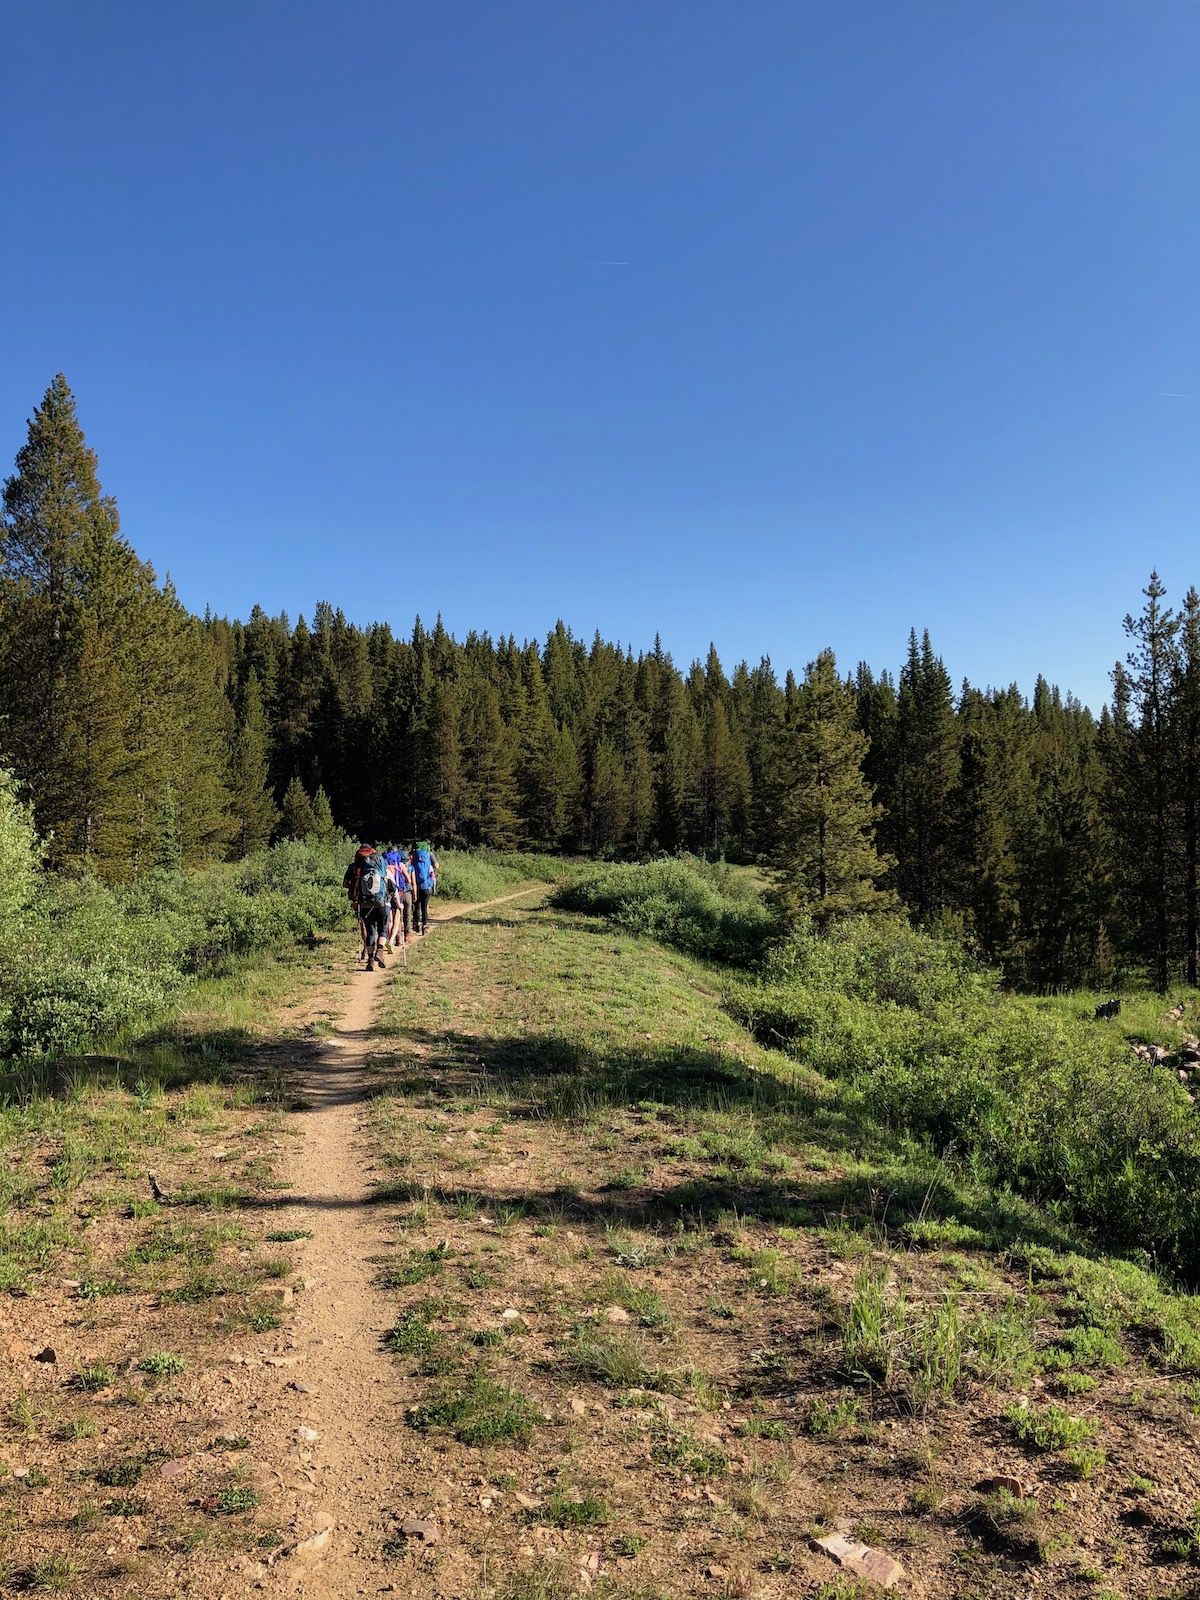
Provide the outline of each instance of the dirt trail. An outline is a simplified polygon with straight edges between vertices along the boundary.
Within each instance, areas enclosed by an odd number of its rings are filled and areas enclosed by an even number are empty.
[[[266,1359],[256,1425],[263,1457],[276,1462],[276,1485],[263,1487],[289,1532],[290,1545],[270,1569],[256,1568],[247,1592],[297,1594],[333,1600],[388,1591],[379,1551],[395,1519],[418,1514],[406,1501],[402,1416],[392,1365],[380,1344],[393,1318],[386,1297],[374,1287],[371,1260],[395,1240],[381,1209],[370,1203],[375,1170],[362,1149],[361,1110],[369,1092],[370,1035],[383,983],[404,969],[394,956],[382,975],[356,972],[349,985],[349,1002],[321,1053],[298,1073],[297,1090],[306,1108],[289,1118],[299,1143],[282,1174],[291,1181],[297,1198],[278,1213],[277,1230],[308,1230],[302,1258],[304,1281],[284,1353]],[[434,924],[545,891],[543,886],[444,911]]]

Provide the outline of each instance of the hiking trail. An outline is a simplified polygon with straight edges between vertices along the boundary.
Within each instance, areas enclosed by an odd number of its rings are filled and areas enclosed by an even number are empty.
[[[274,1561],[254,1565],[245,1593],[299,1594],[332,1600],[388,1592],[387,1570],[378,1553],[389,1523],[420,1514],[406,1499],[403,1414],[395,1369],[382,1347],[382,1337],[394,1319],[394,1308],[375,1284],[372,1263],[395,1238],[384,1207],[373,1204],[372,1186],[381,1169],[365,1154],[361,1112],[372,1091],[368,1066],[375,1017],[384,984],[406,969],[402,957],[392,956],[382,974],[353,973],[346,1007],[321,1050],[297,1067],[294,1085],[303,1108],[288,1114],[288,1131],[299,1137],[280,1169],[295,1195],[278,1210],[275,1228],[306,1230],[301,1267],[303,1281],[283,1353],[263,1357],[263,1367],[233,1386],[257,1400],[256,1432],[265,1457],[274,1463],[274,1486],[264,1486],[289,1537]],[[440,923],[546,891],[542,884],[484,902],[460,904],[431,921],[431,933]]]

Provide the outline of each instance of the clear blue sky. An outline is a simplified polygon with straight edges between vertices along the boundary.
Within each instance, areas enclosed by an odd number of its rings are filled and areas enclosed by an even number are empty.
[[[649,646],[657,629],[682,664],[706,648],[800,667],[828,642],[843,663],[898,664],[910,625],[928,626],[954,677],[1030,685],[1038,668],[1096,704],[1152,563],[1175,594],[1200,577],[1200,4],[1187,0],[474,0],[456,3],[308,0],[7,0],[0,65],[3,202],[0,461],[7,472],[30,410],[57,369],[65,370],[128,536],[196,609],[308,612],[318,597],[407,631],[416,610],[451,627],[541,636],[559,614],[577,630]]]

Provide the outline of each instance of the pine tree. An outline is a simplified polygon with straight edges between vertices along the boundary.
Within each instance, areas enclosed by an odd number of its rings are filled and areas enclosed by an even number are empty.
[[[640,856],[648,849],[655,818],[655,804],[652,761],[644,741],[639,741],[634,749],[627,773],[627,795],[628,803],[627,826],[629,844],[634,854]]]
[[[885,836],[897,859],[896,880],[903,899],[920,921],[929,921],[942,911],[951,898],[955,828],[953,798],[958,775],[958,734],[950,682],[942,661],[934,655],[927,632],[919,645],[914,632],[910,635],[909,656],[901,676],[897,705],[896,771],[891,818]]]
[[[257,674],[252,670],[246,682],[241,718],[235,740],[231,764],[231,806],[235,827],[233,848],[237,858],[244,858],[267,844],[279,820],[279,812],[270,791],[268,773],[269,733]]]
[[[1130,787],[1127,815],[1139,819],[1135,837],[1123,841],[1139,861],[1131,885],[1140,951],[1148,959],[1157,988],[1163,993],[1169,987],[1172,947],[1171,939],[1173,820],[1170,804],[1169,698],[1171,682],[1178,675],[1176,641],[1178,618],[1161,604],[1166,592],[1156,572],[1152,572],[1145,591],[1146,603],[1139,617],[1126,616],[1124,629],[1135,645],[1128,658],[1129,680],[1135,716],[1135,736],[1128,749],[1129,761],[1123,778]]]
[[[731,690],[732,708],[731,720],[745,752],[749,794],[747,841],[750,854],[757,856],[768,854],[777,842],[782,786],[781,755],[783,746],[784,698],[769,658],[764,657],[751,672],[743,662],[735,671]]]
[[[1181,835],[1179,869],[1183,915],[1183,946],[1187,984],[1195,988],[1200,981],[1200,593],[1192,586],[1186,592],[1172,664],[1169,773],[1172,808],[1178,816]]]
[[[318,787],[312,803],[311,813],[312,821],[311,831],[308,837],[319,843],[332,843],[338,832],[328,797],[323,787]]]
[[[700,734],[695,713],[679,674],[672,668],[663,677],[661,694],[655,717],[661,753],[658,764],[657,781],[658,835],[661,846],[669,851],[701,845],[696,808],[700,747]]]
[[[1002,696],[989,698],[965,685],[960,701],[960,764],[954,804],[958,837],[955,901],[966,913],[971,933],[981,952],[990,960],[1011,965],[1016,956],[1017,935],[1020,924],[1019,868],[1014,846],[1014,829],[1021,827],[1021,815],[1015,799],[1022,762],[1011,724],[1012,705]]]
[[[280,826],[283,837],[294,840],[302,840],[312,836],[315,830],[313,806],[298,776],[293,775],[288,784],[282,801]]]
[[[30,420],[26,442],[17,455],[14,474],[4,482],[0,543],[0,704],[6,708],[4,735],[6,752],[31,797],[39,830],[59,836],[50,844],[56,853],[79,847],[79,832],[72,750],[63,736],[79,661],[79,622],[98,546],[117,537],[116,505],[101,493],[95,454],[87,445],[77,419],[74,398],[61,372],[52,382]]]
[[[461,809],[463,833],[468,844],[509,850],[516,843],[518,827],[513,742],[502,720],[498,691],[489,683],[479,681],[470,688],[463,718],[461,747],[463,770]]]
[[[457,684],[450,677],[435,675],[432,679],[422,718],[423,727],[417,742],[420,788],[417,830],[430,833],[445,846],[463,842],[462,813],[463,788],[460,731],[461,715]]]
[[[809,667],[798,693],[788,734],[787,771],[780,842],[772,862],[778,875],[777,897],[790,921],[811,917],[819,929],[847,914],[888,909],[894,898],[878,885],[889,864],[875,851],[874,829],[878,814],[861,769],[868,742],[855,725],[856,708],[853,694],[839,679],[833,652],[825,649]]]
[[[223,684],[223,665],[213,640],[169,591],[163,598],[165,639],[174,674],[158,709],[157,731],[160,753],[166,760],[166,773],[175,786],[181,854],[185,867],[200,864],[227,854],[233,830],[228,782],[229,758],[235,727],[233,710]]]
[[[704,673],[697,677],[695,697],[700,733],[696,781],[696,803],[702,847],[713,854],[726,851],[736,826],[744,833],[750,805],[750,779],[744,749],[731,728],[728,709],[730,690],[715,647],[711,645]]]
[[[629,812],[629,798],[623,765],[616,751],[607,739],[602,739],[596,747],[589,793],[589,843],[596,853],[609,853],[619,846],[625,836]]]

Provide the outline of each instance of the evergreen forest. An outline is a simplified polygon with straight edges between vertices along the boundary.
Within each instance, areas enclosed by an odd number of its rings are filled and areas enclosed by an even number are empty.
[[[954,933],[1014,986],[1041,991],[1081,985],[1196,983],[1200,961],[1200,594],[1190,587],[1175,606],[1155,573],[1125,624],[1129,654],[1112,668],[1112,700],[1097,713],[1039,676],[1031,691],[954,681],[927,632],[898,633],[899,669],[839,665],[819,640],[796,640],[797,657],[813,657],[802,677],[763,660],[724,665],[714,647],[683,668],[664,649],[577,637],[559,621],[542,641],[473,632],[461,640],[418,619],[404,638],[382,622],[359,627],[325,601],[296,619],[256,606],[246,620],[192,615],[121,534],[116,501],[104,492],[65,377],[57,376],[36,408],[4,491],[0,543],[0,758],[9,802],[31,820],[50,871],[121,887],[161,869],[243,861],[274,840],[429,835],[442,847],[520,848],[633,860],[683,852],[770,868],[777,908],[819,929],[850,913],[904,907],[918,925]]]

